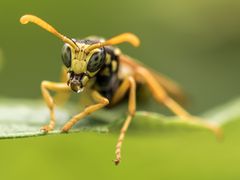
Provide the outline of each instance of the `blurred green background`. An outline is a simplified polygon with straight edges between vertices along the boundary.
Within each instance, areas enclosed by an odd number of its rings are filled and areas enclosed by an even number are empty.
[[[139,59],[146,64],[167,75],[181,84],[189,96],[190,102],[189,110],[196,114],[200,113],[240,95],[239,71],[240,61],[240,1],[232,0],[204,0],[200,1],[188,0],[153,0],[143,1],[131,0],[111,1],[103,0],[75,1],[71,0],[65,1],[23,1],[10,0],[0,2],[0,47],[5,59],[4,66],[0,73],[1,86],[0,91],[1,96],[12,98],[41,98],[40,81],[45,80],[58,81],[59,73],[61,66],[60,52],[63,44],[55,37],[33,25],[23,26],[19,23],[20,16],[27,13],[35,14],[49,22],[61,32],[70,37],[81,38],[91,35],[110,37],[123,32],[133,32],[141,38],[141,45],[137,50],[125,44],[120,46],[125,53]],[[192,131],[182,132],[176,132],[172,130],[162,133],[145,129],[141,132],[130,130],[123,147],[123,163],[117,168],[110,162],[114,157],[114,150],[117,134],[105,134],[83,133],[64,136],[56,136],[0,141],[0,165],[1,179],[133,179],[225,179],[238,179],[240,175],[238,171],[240,156],[240,145],[238,141],[239,133],[238,122],[226,127],[226,141],[218,144],[209,133]]]

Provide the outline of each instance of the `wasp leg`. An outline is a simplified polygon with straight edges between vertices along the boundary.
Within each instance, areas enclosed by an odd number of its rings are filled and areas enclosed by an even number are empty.
[[[60,105],[60,106],[66,103],[67,99],[68,100],[70,96],[70,91],[66,92],[57,92],[55,96],[54,95],[54,100],[55,104]],[[67,75],[67,71],[66,67],[62,66],[62,68],[60,76],[60,82],[68,83],[67,82],[68,80]]]
[[[132,119],[135,114],[136,108],[136,83],[134,78],[130,76],[125,79],[119,88],[116,92],[113,98],[113,103],[115,103],[117,102],[126,94],[128,90],[130,90],[129,95],[128,115],[124,123],[120,132],[116,147],[116,156],[115,163],[117,166],[120,162],[121,158],[121,149],[125,134]]]
[[[55,107],[53,99],[49,92],[49,90],[59,92],[66,92],[70,91],[70,88],[65,84],[67,83],[59,83],[47,81],[42,81],[41,86],[42,94],[45,101],[50,111],[50,120],[49,124],[40,129],[46,132],[47,132],[53,129],[55,125],[55,120],[54,105]]]
[[[190,114],[184,109],[175,101],[170,97],[168,96],[166,92],[163,88],[157,81],[155,78],[147,69],[143,68],[138,68],[136,71],[136,75],[145,80],[145,82],[152,93],[152,94],[156,101],[157,101],[160,103],[162,103],[167,107],[174,113],[181,118],[183,122],[199,125],[200,126],[211,130],[219,139],[222,135],[220,128],[216,126],[205,122],[200,119],[201,118],[195,117]]]
[[[86,116],[102,108],[108,104],[109,104],[109,101],[99,93],[97,91],[93,91],[92,94],[93,99],[99,103],[90,106],[84,109],[84,111],[76,115],[63,126],[62,131],[62,132],[66,132],[70,130],[73,125],[74,125],[80,120]]]

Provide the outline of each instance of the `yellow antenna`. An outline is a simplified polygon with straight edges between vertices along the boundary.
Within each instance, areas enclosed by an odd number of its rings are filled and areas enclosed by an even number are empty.
[[[20,23],[22,24],[26,24],[30,22],[34,23],[46,30],[53,34],[59,38],[64,42],[68,44],[74,49],[77,51],[79,51],[79,47],[70,39],[60,33],[54,28],[46,22],[45,21],[41,19],[36,16],[32,15],[25,15],[20,18]]]
[[[108,45],[114,45],[119,44],[124,42],[128,42],[134,46],[136,47],[140,45],[140,41],[138,37],[135,35],[131,33],[125,33],[121,34],[110,39],[105,41],[106,42],[102,42],[91,45],[85,49],[85,52],[88,53],[92,50],[98,48]]]

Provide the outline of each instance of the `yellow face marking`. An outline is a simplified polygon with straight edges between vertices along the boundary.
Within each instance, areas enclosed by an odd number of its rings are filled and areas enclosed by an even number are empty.
[[[87,76],[84,76],[83,80],[82,78],[82,83],[84,87],[87,83],[89,79]]]
[[[90,52],[88,53],[90,54],[86,54],[84,51],[89,45],[78,43],[76,44],[78,45],[80,49],[81,50],[76,52],[71,46],[72,58],[72,62],[71,69],[74,73],[78,74],[83,73],[87,71],[87,66],[88,62],[93,54],[100,51],[99,49],[95,49]],[[91,75],[97,74],[95,72],[93,73],[88,73]]]
[[[91,72],[87,71],[89,76],[92,77],[99,72],[99,70],[95,72]]]
[[[83,73],[86,71],[87,66],[86,62],[82,60],[80,61],[76,59],[74,59],[72,60],[72,64],[71,68],[74,72],[74,73],[78,74]]]

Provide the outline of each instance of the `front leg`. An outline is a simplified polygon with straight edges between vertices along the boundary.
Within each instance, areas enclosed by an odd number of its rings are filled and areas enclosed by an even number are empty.
[[[55,107],[54,101],[52,96],[50,95],[49,90],[57,92],[65,93],[70,91],[70,89],[67,85],[66,83],[59,83],[47,81],[42,81],[41,86],[42,94],[45,101],[50,111],[50,121],[48,125],[42,127],[41,130],[43,130],[45,132],[51,131],[54,128],[55,124],[55,120],[54,105]]]
[[[85,108],[84,111],[76,115],[63,126],[62,131],[63,132],[68,132],[72,127],[74,125],[80,120],[88,115],[93,112],[98,111],[96,110],[100,109],[109,104],[109,100],[102,96],[99,92],[95,91],[93,91],[92,94],[93,99],[97,102],[98,102],[98,103]]]
[[[69,98],[70,96],[70,91],[66,92],[64,92],[60,91],[62,92],[57,92],[54,96],[54,101],[56,105],[60,105],[61,106],[65,104]],[[63,64],[60,76],[60,82],[65,83],[67,84],[68,78],[68,74],[67,76],[68,70]]]

